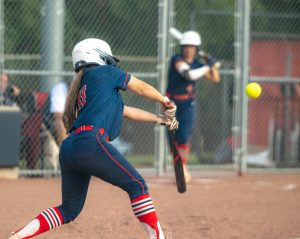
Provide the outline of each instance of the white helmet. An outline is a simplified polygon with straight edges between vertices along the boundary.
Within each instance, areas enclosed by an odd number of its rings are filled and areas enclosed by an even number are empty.
[[[186,31],[188,32],[184,32],[182,37],[180,41],[180,45],[191,45],[198,46],[198,48],[201,44],[201,38],[199,34],[197,32],[193,31]]]
[[[75,45],[75,46],[72,53],[72,57],[73,65],[75,72],[77,72],[82,68],[86,66],[95,64],[98,65],[116,65],[117,67],[117,62],[119,62],[119,59],[113,56],[111,50],[111,49],[108,43],[102,40],[94,38],[90,38],[81,41]]]

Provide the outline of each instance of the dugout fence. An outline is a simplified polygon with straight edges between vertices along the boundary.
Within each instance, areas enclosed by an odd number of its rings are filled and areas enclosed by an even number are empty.
[[[192,29],[201,33],[202,43],[201,48],[222,61],[221,73],[222,81],[217,86],[203,80],[197,83],[197,118],[192,140],[191,156],[188,163],[193,175],[204,169],[219,169],[231,172],[245,172],[255,170],[298,170],[300,163],[300,135],[299,117],[300,91],[298,87],[300,80],[300,19],[299,15],[300,7],[296,0],[287,2],[255,0],[215,1],[193,0],[159,0],[155,1],[137,0],[129,2],[115,0],[111,1],[31,0],[26,1],[0,0],[0,71],[9,75],[10,83],[20,87],[23,99],[18,103],[22,113],[22,123],[19,167],[21,176],[39,175],[44,176],[59,175],[59,168],[57,160],[58,149],[44,123],[45,110],[51,88],[60,80],[71,81],[74,76],[70,54],[75,43],[87,37],[97,37],[109,41],[115,55],[121,58],[121,67],[163,91],[165,90],[168,61],[171,55],[179,50],[177,41],[168,33],[171,26],[183,32]],[[164,129],[158,126],[125,121],[121,135],[114,143],[129,160],[143,172],[159,175],[164,175],[172,171],[171,159],[167,149]],[[159,106],[133,95],[123,92],[125,104],[155,112],[159,112]],[[264,93],[258,100],[250,100],[245,97],[244,86],[251,81],[262,83]]]

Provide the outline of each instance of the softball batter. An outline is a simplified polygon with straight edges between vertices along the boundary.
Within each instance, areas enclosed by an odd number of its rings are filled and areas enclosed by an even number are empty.
[[[62,185],[62,205],[46,209],[24,227],[11,234],[10,239],[23,238],[30,238],[54,228],[73,221],[80,213],[84,205],[91,176],[95,176],[111,184],[119,187],[128,193],[133,212],[145,228],[148,238],[155,239],[165,239],[164,235],[157,217],[153,203],[149,194],[147,186],[143,178],[136,170],[109,142],[119,136],[123,117],[133,120],[157,123],[167,126],[170,130],[179,128],[175,116],[176,106],[170,100],[159,93],[156,89],[126,72],[119,69],[117,64],[119,60],[113,56],[110,47],[105,41],[98,39],[87,39],[80,42],[74,47],[72,55],[73,65],[77,75],[71,86],[67,100],[64,115],[64,124],[70,135],[61,143],[60,158]],[[123,105],[123,101],[119,92],[126,89],[151,100],[162,103],[165,115],[158,116],[149,112]]]
[[[200,35],[194,31],[186,31],[183,35],[180,41],[181,50],[181,54],[176,54],[171,58],[169,70],[167,90],[167,96],[174,101],[177,107],[176,116],[179,123],[179,127],[176,136],[177,145],[182,157],[186,182],[191,181],[191,176],[187,169],[187,163],[190,150],[190,140],[192,135],[192,131],[194,123],[196,109],[195,98],[195,87],[196,81],[204,77],[208,80],[215,83],[220,82],[220,77],[218,69],[213,65],[217,62],[211,58],[207,58],[206,61],[207,65],[203,65],[197,57],[201,41]]]

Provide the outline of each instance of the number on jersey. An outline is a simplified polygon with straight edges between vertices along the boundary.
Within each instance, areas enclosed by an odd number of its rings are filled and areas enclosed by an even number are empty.
[[[80,90],[78,96],[77,105],[78,103],[78,111],[79,111],[83,108],[86,103],[86,85],[84,85]]]

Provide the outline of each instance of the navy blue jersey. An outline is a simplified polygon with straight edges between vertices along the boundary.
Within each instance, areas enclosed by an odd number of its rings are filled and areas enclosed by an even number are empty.
[[[167,94],[171,96],[172,98],[172,95],[185,95],[185,94],[189,95],[193,95],[195,92],[195,81],[189,80],[187,80],[176,70],[175,65],[177,61],[182,60],[183,60],[182,56],[178,54],[176,54],[171,58],[169,70],[168,75],[168,79]],[[192,63],[193,64],[186,63],[190,65],[191,69],[195,69],[203,66],[203,64],[199,62],[199,60],[198,59],[194,59]]]
[[[72,129],[75,129],[83,125],[92,125],[98,128],[104,128],[111,141],[119,135],[121,126],[122,126],[124,105],[119,90],[126,90],[131,77],[132,76],[116,67],[109,65],[104,66],[100,66],[84,69],[83,77],[81,81],[81,85],[77,101],[78,116],[73,123]]]

